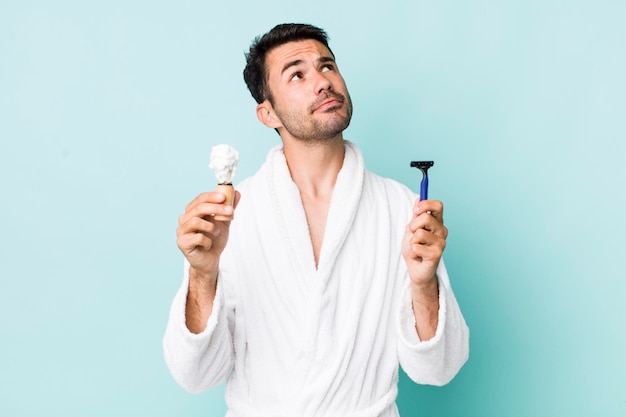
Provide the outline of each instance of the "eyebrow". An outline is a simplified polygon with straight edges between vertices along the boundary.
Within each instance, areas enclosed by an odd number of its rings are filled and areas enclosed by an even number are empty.
[[[303,63],[304,61],[300,59],[296,59],[298,60],[291,61],[286,63],[283,67],[281,71],[281,75],[290,68],[294,66],[297,66]],[[317,61],[321,63],[333,62],[334,63],[335,62],[334,58],[327,56],[321,56]]]

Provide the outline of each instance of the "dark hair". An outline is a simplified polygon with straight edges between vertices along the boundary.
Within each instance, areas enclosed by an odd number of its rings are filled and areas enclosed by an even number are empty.
[[[320,42],[332,52],[328,45],[328,36],[324,30],[308,24],[295,24],[279,24],[262,36],[257,36],[253,41],[248,52],[245,54],[246,62],[246,66],[243,72],[245,82],[250,92],[257,103],[261,103],[267,99],[272,100],[271,93],[267,85],[266,56],[272,49],[289,42],[312,39]]]

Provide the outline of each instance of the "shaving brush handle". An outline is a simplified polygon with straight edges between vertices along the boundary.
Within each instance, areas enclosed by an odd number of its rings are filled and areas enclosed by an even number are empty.
[[[218,184],[215,191],[219,192],[225,195],[226,198],[223,204],[232,206],[234,207],[235,190],[233,184]],[[215,220],[224,221],[229,221],[233,219],[233,215],[228,216],[224,215],[215,215],[214,218]]]

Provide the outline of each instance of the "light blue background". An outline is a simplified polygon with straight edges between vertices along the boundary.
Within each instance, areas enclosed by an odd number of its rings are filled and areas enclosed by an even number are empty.
[[[223,416],[223,387],[198,395],[187,394],[172,381],[162,360],[161,341],[170,302],[181,280],[182,258],[175,245],[176,219],[191,198],[215,185],[207,164],[211,145],[226,142],[241,150],[240,179],[254,172],[279,137],[256,120],[253,103],[242,80],[243,54],[252,38],[282,21],[304,21],[326,27],[355,104],[355,117],[345,136],[361,146],[370,169],[418,188],[420,173],[407,167],[411,159],[435,159],[431,175],[431,198],[444,200],[450,236],[445,256],[456,293],[471,330],[471,359],[453,382],[442,388],[416,386],[402,376],[399,403],[403,416],[626,416],[626,290],[624,264],[625,102],[626,92],[625,1],[398,1],[238,2],[0,1],[0,256],[0,416]]]

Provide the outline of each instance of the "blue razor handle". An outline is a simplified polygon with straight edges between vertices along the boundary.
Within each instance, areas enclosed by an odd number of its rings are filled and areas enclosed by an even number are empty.
[[[428,176],[426,175],[425,174],[421,182],[420,189],[420,201],[429,199],[428,198]]]
[[[412,161],[410,164],[411,167],[415,167],[419,169],[423,174],[423,178],[420,185],[420,201],[428,199],[428,186],[429,182],[427,173],[428,169],[434,165],[434,161]]]

